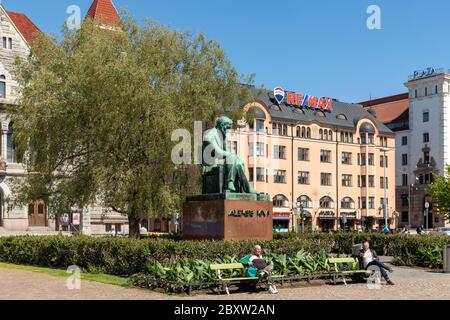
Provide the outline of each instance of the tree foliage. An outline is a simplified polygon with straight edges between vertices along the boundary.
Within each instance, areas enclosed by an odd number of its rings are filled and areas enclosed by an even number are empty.
[[[197,170],[188,166],[174,166],[170,158],[173,145],[171,134],[175,129],[184,128],[193,131],[194,121],[201,121],[210,126],[217,116],[224,113],[227,107],[248,102],[249,90],[242,82],[223,50],[216,42],[206,40],[204,36],[171,30],[149,21],[142,27],[130,17],[125,17],[123,31],[106,30],[87,20],[78,31],[64,30],[61,41],[55,42],[44,36],[34,42],[31,59],[17,62],[16,75],[20,88],[20,100],[17,108],[10,109],[9,114],[14,124],[16,152],[30,170],[26,180],[20,184],[18,201],[25,202],[29,199],[45,199],[55,214],[62,213],[73,207],[85,207],[95,203],[127,215],[130,222],[130,236],[137,236],[139,219],[153,215],[168,214],[180,207],[184,194],[195,191],[198,186]],[[234,117],[243,116],[237,112]]]
[[[445,215],[445,218],[450,221],[450,166],[447,166],[446,171],[447,169],[446,175],[442,176],[438,175],[434,175],[434,182],[428,187],[427,192],[432,196],[433,200],[433,205],[441,214]]]

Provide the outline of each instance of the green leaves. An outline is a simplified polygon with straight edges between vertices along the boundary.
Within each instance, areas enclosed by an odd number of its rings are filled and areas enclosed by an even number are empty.
[[[199,190],[198,172],[188,165],[176,167],[172,163],[170,151],[174,145],[170,136],[175,129],[187,129],[192,133],[195,120],[211,124],[215,116],[226,113],[226,108],[233,105],[242,105],[250,99],[249,90],[242,83],[222,48],[214,41],[205,40],[204,36],[171,30],[151,22],[142,27],[129,17],[125,22],[125,32],[112,32],[101,29],[87,21],[78,32],[65,31],[60,42],[51,43],[44,37],[35,40],[33,47],[33,59],[17,62],[16,75],[20,90],[19,107],[9,110],[9,115],[14,123],[17,151],[31,172],[26,181],[17,187],[18,201],[25,203],[30,199],[44,199],[50,207],[50,211],[57,215],[73,207],[86,207],[96,202],[136,219],[163,213],[167,215],[180,208],[185,196]],[[131,234],[138,235],[132,223]]]
[[[450,192],[450,166],[447,166],[446,171],[447,169],[447,173],[444,177],[436,174],[433,175],[433,183],[428,187],[427,192],[432,196],[433,200],[433,204],[437,210],[441,212],[445,216],[446,220],[450,221],[450,196],[449,198]]]

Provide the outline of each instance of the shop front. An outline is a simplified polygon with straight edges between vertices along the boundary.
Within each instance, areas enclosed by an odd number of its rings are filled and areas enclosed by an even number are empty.
[[[318,231],[320,232],[324,232],[335,231],[336,229],[336,214],[334,211],[328,210],[322,210],[324,211],[319,211],[317,225],[318,223]]]
[[[276,232],[281,233],[285,233],[289,232],[291,223],[291,213],[289,212],[274,212],[273,217],[273,231]]]
[[[361,226],[361,221],[359,216],[358,218],[358,214],[355,210],[354,212],[344,212],[340,214],[340,220],[339,218],[340,226],[340,230],[347,231],[354,231],[359,229],[359,226]]]
[[[311,233],[312,233],[313,229],[313,225],[312,214],[311,212],[307,210],[303,210],[303,211],[302,215],[297,216],[296,220],[297,224],[297,228],[298,232]]]

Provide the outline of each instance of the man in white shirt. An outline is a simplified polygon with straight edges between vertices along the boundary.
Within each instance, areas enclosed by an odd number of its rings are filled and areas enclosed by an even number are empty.
[[[366,240],[363,245],[363,250],[362,248],[359,255],[360,262],[363,268],[367,270],[371,267],[375,267],[379,269],[383,277],[390,286],[395,284],[391,281],[387,272],[388,271],[392,273],[394,271],[386,265],[380,262],[378,256],[374,250],[370,249],[370,245],[369,240]]]

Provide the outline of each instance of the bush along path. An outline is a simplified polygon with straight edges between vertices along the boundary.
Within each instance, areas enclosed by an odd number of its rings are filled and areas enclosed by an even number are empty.
[[[212,241],[190,241],[158,240],[152,239],[142,240],[115,238],[69,237],[18,237],[0,238],[0,262],[64,269],[71,265],[77,265],[87,273],[102,273],[127,277],[138,274],[142,276],[135,276],[137,281],[145,275],[145,280],[151,285],[157,281],[159,286],[181,282],[210,281],[214,275],[209,269],[209,262],[234,262],[249,254],[255,244],[261,245],[265,253],[273,257],[276,273],[293,273],[312,272],[310,268],[325,271],[324,258],[332,254],[339,255],[351,254],[351,246],[368,238],[372,241],[372,247],[380,255],[394,256],[394,265],[441,268],[443,263],[443,247],[450,238],[445,236],[417,236],[343,233],[330,235],[326,234],[312,235],[284,235],[273,241],[246,241],[234,242]],[[296,264],[299,252],[311,257],[309,261],[305,258],[301,264]]]

